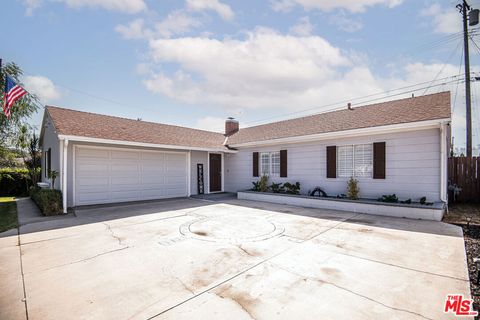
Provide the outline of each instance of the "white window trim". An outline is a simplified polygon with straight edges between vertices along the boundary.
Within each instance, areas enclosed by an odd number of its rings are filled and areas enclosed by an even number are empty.
[[[280,151],[270,151],[268,152],[259,152],[259,164],[260,176],[261,176],[265,175],[269,177],[280,177]],[[273,169],[272,171],[273,166],[272,155],[277,153],[279,154],[279,158],[278,167],[279,165],[278,173],[273,174]],[[262,155],[267,154],[268,154],[268,173],[263,173],[262,156]]]
[[[336,161],[337,173],[336,171],[337,178],[345,179],[349,179],[351,177],[362,180],[365,179],[365,180],[369,180],[373,179],[373,143],[359,143],[357,144],[353,144],[337,145],[336,152]],[[372,171],[370,172],[370,176],[367,177],[363,176],[356,176],[355,173],[356,172],[355,167],[355,147],[361,145],[371,145],[372,149]],[[341,176],[339,175],[338,156],[338,149],[341,147],[349,147],[351,146],[353,151],[352,158],[353,166],[352,171],[353,169],[353,174],[350,176]]]

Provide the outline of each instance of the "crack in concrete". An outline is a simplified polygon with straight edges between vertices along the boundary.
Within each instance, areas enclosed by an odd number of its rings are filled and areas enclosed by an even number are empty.
[[[273,266],[303,279],[304,280],[308,280],[322,283],[330,285],[335,287],[339,289],[350,293],[367,300],[371,301],[384,307],[393,310],[410,314],[429,320],[435,320],[432,318],[430,318],[421,314],[407,309],[399,308],[391,306],[367,296],[347,288],[339,285],[333,282],[313,277],[303,275],[281,266],[277,264],[272,263],[272,267]]]
[[[119,245],[121,246],[123,245],[122,240],[122,238],[116,235],[109,224],[105,223],[101,223],[106,226],[106,230],[108,230],[112,237],[117,240]]]
[[[40,270],[41,273],[42,272],[47,271],[58,268],[83,262],[89,261],[101,256],[120,251],[130,248],[129,246],[126,246],[121,248],[108,251],[97,254],[93,256],[82,259],[67,263],[51,267],[46,269]],[[39,271],[32,271],[34,272],[27,273],[25,274],[29,274],[39,272]]]
[[[183,282],[180,278],[176,277],[174,277],[184,288],[184,289],[188,291],[192,294],[194,295],[195,293],[193,289],[192,289]]]
[[[256,319],[252,313],[248,310],[246,305],[244,305],[249,303],[240,297],[236,296],[222,295],[223,291],[219,293],[214,293],[214,294],[223,299],[228,299],[235,303],[246,313],[247,313],[250,318],[254,320]]]

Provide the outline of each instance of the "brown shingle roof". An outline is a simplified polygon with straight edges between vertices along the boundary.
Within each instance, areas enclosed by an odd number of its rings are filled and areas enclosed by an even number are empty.
[[[451,118],[450,101],[450,92],[442,92],[423,96],[379,103],[361,107],[356,107],[352,110],[347,109],[293,119],[240,129],[239,132],[229,137],[228,141],[228,145],[232,146],[243,143],[323,133],[380,126],[430,120]]]
[[[134,120],[123,118],[78,111],[51,106],[47,106],[46,109],[53,121],[58,134],[113,140],[147,143],[198,148],[212,149],[221,150],[226,148],[223,145],[225,139],[224,134],[171,125]]]

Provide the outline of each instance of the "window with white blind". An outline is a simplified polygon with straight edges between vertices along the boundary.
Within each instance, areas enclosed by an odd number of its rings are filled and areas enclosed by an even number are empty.
[[[348,177],[371,178],[373,170],[373,144],[363,144],[361,145],[353,145],[341,146],[337,147],[337,177]]]
[[[260,153],[260,174],[261,176],[265,175],[270,176],[279,176],[280,172],[280,152],[269,152],[267,153]]]

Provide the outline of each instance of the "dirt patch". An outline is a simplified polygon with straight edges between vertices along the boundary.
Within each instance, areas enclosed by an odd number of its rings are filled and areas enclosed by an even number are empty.
[[[208,233],[204,231],[195,231],[191,232],[193,233],[200,236],[208,236]]]
[[[228,285],[222,290],[215,294],[223,299],[229,299],[238,304],[252,319],[256,319],[254,312],[254,308],[258,302],[255,298],[254,298],[248,293],[241,291],[237,291],[232,285]]]
[[[444,217],[443,222],[457,224],[461,224],[480,225],[480,204],[454,204],[449,206],[448,213]]]

